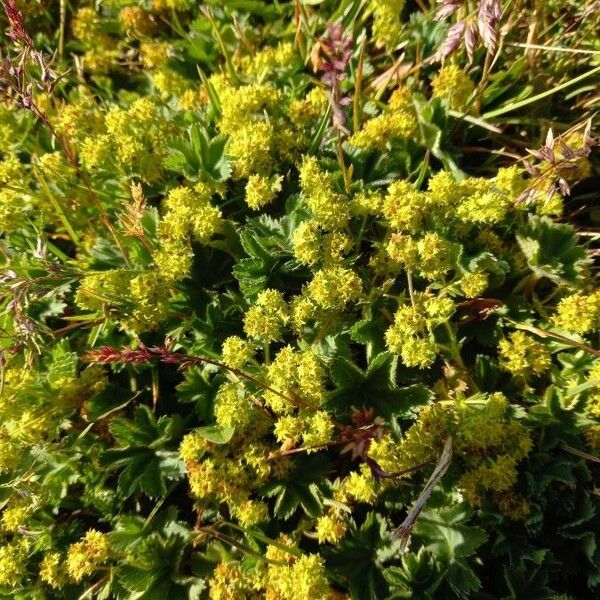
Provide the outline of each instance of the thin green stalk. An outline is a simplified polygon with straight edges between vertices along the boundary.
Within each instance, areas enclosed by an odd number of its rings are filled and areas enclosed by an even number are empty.
[[[353,130],[356,134],[360,129],[361,124],[362,96],[362,91],[363,69],[365,47],[366,41],[366,36],[361,43],[359,56],[359,60],[357,68],[356,78],[353,102]]]
[[[597,73],[600,73],[600,65],[564,83],[526,99],[483,114],[482,117],[484,120],[503,115],[551,96],[556,93],[588,78]]]
[[[42,174],[37,167],[34,166],[33,169],[35,176],[39,183],[47,198],[55,209],[62,223],[75,245],[79,245],[80,241],[79,237],[70,222],[65,212],[47,184]]]

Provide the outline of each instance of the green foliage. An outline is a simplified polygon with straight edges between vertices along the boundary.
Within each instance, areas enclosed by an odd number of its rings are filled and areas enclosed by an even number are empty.
[[[600,588],[598,482],[600,451],[600,294],[597,279],[600,159],[597,145],[600,12],[573,0],[408,2],[401,0],[208,1],[180,0],[38,2],[5,0],[1,9],[0,139],[0,597],[15,600],[454,600],[546,600],[596,598]]]
[[[578,245],[577,238],[572,227],[568,225],[555,223],[546,218],[531,218],[528,224],[517,237],[520,246],[532,271],[539,277],[545,277],[559,284],[578,285],[584,276],[584,268],[589,262],[584,248]]]

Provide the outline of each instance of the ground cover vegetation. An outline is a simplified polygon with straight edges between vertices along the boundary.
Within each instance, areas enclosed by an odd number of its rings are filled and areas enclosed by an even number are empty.
[[[408,598],[571,599],[599,597],[600,290],[597,286],[600,163],[595,134],[600,101],[600,3],[569,0],[227,0],[61,1],[4,0],[1,21],[0,112],[0,596],[13,599],[220,600],[312,600]]]

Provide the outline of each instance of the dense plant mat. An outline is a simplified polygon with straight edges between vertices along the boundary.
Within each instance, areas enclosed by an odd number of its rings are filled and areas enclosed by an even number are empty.
[[[599,2],[502,0],[229,0],[223,1],[165,0],[84,2],[5,0],[0,78],[0,300],[0,596],[13,599],[220,600],[453,599],[588,599],[600,595],[598,488],[600,448],[600,293],[597,282],[600,164],[593,125],[600,106]]]

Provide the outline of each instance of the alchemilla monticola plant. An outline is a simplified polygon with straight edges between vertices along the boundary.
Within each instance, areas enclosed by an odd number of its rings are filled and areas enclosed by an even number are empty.
[[[597,285],[600,164],[595,131],[600,104],[600,3],[569,0],[279,0],[105,0],[100,2],[3,0],[1,17],[0,110],[0,597],[15,599],[185,600],[588,599],[600,595],[598,517],[600,442],[600,289]]]

